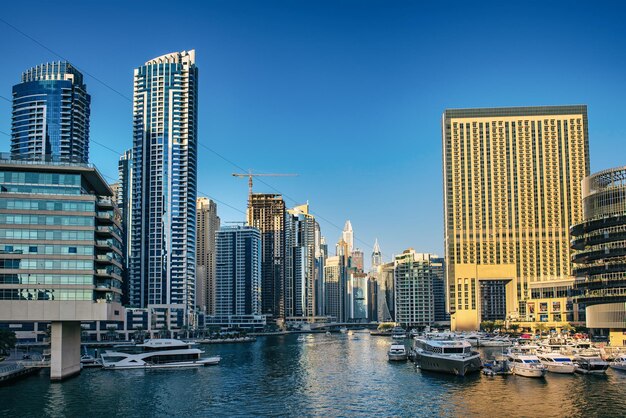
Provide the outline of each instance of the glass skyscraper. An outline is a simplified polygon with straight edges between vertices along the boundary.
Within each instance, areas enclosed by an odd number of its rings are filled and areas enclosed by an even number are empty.
[[[68,62],[52,62],[42,64],[25,71],[22,75],[20,83],[13,86],[12,132],[11,139],[11,156],[15,159],[39,160],[87,163],[89,158],[89,135],[90,97],[87,93],[82,74]]]
[[[167,54],[148,61],[134,71],[134,107],[132,183],[130,286],[130,305],[137,307],[159,305],[170,310],[184,311],[186,320],[190,320],[195,300],[195,290],[197,163],[197,82],[198,72],[195,62],[195,50]]]

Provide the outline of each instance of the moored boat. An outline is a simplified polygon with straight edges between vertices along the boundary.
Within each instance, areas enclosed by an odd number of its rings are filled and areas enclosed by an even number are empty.
[[[508,360],[510,369],[513,374],[522,376],[539,378],[544,377],[547,371],[546,367],[540,361],[536,354],[537,346],[529,345],[516,346],[512,347],[508,350]]]
[[[609,363],[605,361],[598,355],[584,355],[580,354],[575,357],[573,361],[577,364],[576,371],[577,373],[586,374],[605,374],[608,367],[609,367]]]
[[[416,361],[421,369],[439,372],[454,374],[460,376],[479,371],[482,365],[479,353],[472,350],[472,346],[469,342],[462,340],[437,340],[416,338],[414,341],[414,356]]]
[[[181,368],[185,368],[205,366],[218,364],[221,359],[219,356],[204,358],[201,357],[202,351],[196,348],[191,348],[191,343],[189,343],[174,339],[155,339],[146,341],[144,344],[138,344],[129,350],[119,351],[105,351],[101,356],[103,368],[116,370],[123,369]]]
[[[610,363],[610,367],[613,369],[622,371],[626,371],[626,355],[622,355],[616,358]]]
[[[539,354],[537,356],[542,364],[544,365],[549,372],[555,373],[568,374],[572,374],[575,372],[576,366],[569,357],[563,355],[555,352]]]
[[[407,360],[407,352],[405,346],[402,344],[392,344],[388,351],[388,360],[393,361],[403,361]]]

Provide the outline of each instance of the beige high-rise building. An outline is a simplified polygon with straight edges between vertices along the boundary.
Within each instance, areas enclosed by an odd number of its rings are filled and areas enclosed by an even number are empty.
[[[569,227],[582,221],[581,181],[589,172],[587,109],[585,105],[569,106],[445,110],[442,119],[445,249],[448,302],[452,328],[459,330],[477,329],[482,319],[533,319],[534,312],[527,312],[527,302],[537,285],[567,283],[571,272]]]
[[[196,272],[197,276],[196,287],[196,305],[210,315],[215,315],[216,265],[215,266],[216,246],[216,233],[220,228],[220,219],[217,215],[217,206],[214,201],[204,197],[197,198],[197,218],[196,223],[197,227],[196,240]]]

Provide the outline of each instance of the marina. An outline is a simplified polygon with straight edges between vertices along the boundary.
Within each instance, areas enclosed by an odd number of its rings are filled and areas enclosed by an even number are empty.
[[[388,351],[394,339],[370,336],[368,332],[356,332],[357,340],[346,334],[307,334],[305,343],[299,342],[296,334],[262,337],[249,344],[223,344],[202,346],[205,357],[221,356],[219,366],[165,370],[137,369],[114,373],[98,369],[84,369],[81,374],[60,384],[51,384],[45,370],[38,375],[22,379],[0,389],[2,416],[77,415],[88,413],[93,416],[110,415],[140,416],[142,411],[154,408],[154,415],[227,415],[250,416],[286,414],[317,415],[388,416],[392,415],[483,416],[497,403],[501,414],[508,416],[527,416],[530,410],[541,410],[544,416],[596,416],[606,412],[607,403],[615,410],[626,410],[623,387],[626,382],[626,373],[610,369],[602,376],[547,374],[542,380],[513,375],[489,377],[476,372],[463,377],[420,369],[412,362],[388,362]],[[502,348],[478,348],[481,358],[485,360],[500,355]],[[403,342],[408,346],[413,342],[408,339]],[[519,398],[520,390],[526,394]]]

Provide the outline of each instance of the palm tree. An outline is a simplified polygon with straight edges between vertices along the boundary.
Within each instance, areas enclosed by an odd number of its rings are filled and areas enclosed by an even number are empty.
[[[505,324],[503,320],[498,320],[494,321],[494,329],[502,330]]]
[[[537,329],[540,333],[540,336],[544,335],[543,334],[547,329],[547,327],[545,323],[538,323],[536,327],[536,331]]]
[[[0,354],[7,354],[10,350],[14,348],[17,341],[15,332],[11,331],[7,329],[0,329]]]
[[[494,326],[494,321],[486,320],[484,322],[483,320],[480,324],[481,329],[486,330],[484,331],[490,332],[493,330]]]
[[[117,327],[112,325],[108,325],[110,326],[107,326],[107,339],[110,340],[116,340],[117,338]]]
[[[515,323],[514,323],[509,326],[509,328],[514,332],[512,333],[516,334],[518,329],[519,329],[520,325]]]
[[[561,332],[564,332],[569,334],[574,328],[571,324],[567,323],[565,323],[565,324],[561,326]]]

